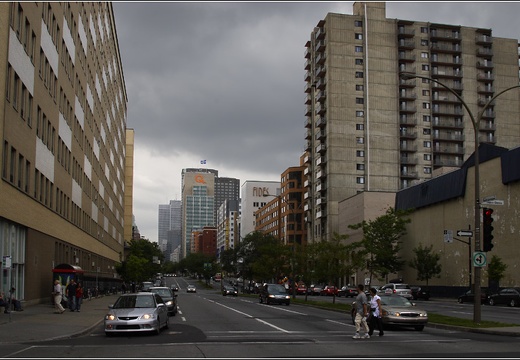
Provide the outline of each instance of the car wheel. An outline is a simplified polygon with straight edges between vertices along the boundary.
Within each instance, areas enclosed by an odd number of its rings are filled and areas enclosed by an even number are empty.
[[[421,326],[415,326],[415,330],[419,331],[423,331],[424,327],[424,325],[419,325]]]
[[[114,334],[109,332],[105,332],[106,337],[113,337],[114,335]]]
[[[495,305],[495,301],[493,299],[489,299],[489,305],[494,306]]]
[[[259,297],[259,301],[262,305],[263,301],[263,300],[261,296]]]
[[[462,298],[458,298],[458,303],[462,304],[463,303],[463,299]]]
[[[512,307],[515,307],[516,305],[516,303],[514,299],[511,300],[509,305]]]

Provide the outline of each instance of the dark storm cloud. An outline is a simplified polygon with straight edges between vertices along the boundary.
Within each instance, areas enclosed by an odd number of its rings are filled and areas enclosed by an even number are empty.
[[[208,159],[207,167],[219,170],[219,176],[240,178],[242,184],[245,180],[280,180],[280,174],[288,167],[297,165],[304,148],[304,72],[304,47],[314,26],[330,12],[352,14],[353,2],[117,2],[113,3],[119,43],[128,97],[128,127],[135,129],[134,212],[142,234],[151,239],[157,235],[157,207],[180,195],[181,168],[200,166],[200,159]],[[433,22],[493,29],[493,36],[520,39],[520,29],[517,25],[520,2],[386,2],[386,18]]]

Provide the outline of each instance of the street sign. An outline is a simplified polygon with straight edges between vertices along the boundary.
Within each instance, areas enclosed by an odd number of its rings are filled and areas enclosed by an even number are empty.
[[[489,200],[481,202],[482,205],[504,205],[504,200],[498,200],[494,199],[496,200]]]
[[[452,243],[453,241],[453,231],[451,230],[444,230],[444,242],[447,243]]]
[[[486,266],[487,261],[486,254],[485,252],[474,252],[473,255],[473,263],[474,267],[481,267]]]
[[[457,236],[473,237],[471,236],[473,236],[473,232],[468,230],[458,230],[457,232]]]

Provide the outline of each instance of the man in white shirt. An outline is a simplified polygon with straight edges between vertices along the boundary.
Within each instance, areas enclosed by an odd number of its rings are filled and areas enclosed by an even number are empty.
[[[65,310],[61,304],[62,298],[62,287],[59,280],[57,278],[54,283],[54,289],[53,293],[54,297],[55,307],[58,313],[62,314]]]

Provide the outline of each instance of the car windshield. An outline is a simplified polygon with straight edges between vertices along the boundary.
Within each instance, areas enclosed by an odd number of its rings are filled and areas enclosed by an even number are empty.
[[[143,296],[132,295],[128,296],[123,296],[118,299],[115,303],[113,307],[114,309],[133,308],[150,308],[155,307],[154,301],[152,296]]]
[[[396,306],[412,306],[412,304],[409,300],[404,297],[400,296],[381,296],[381,302],[383,305]]]
[[[166,298],[171,298],[172,296],[169,290],[167,289],[152,289],[151,291],[160,295],[161,297]]]
[[[285,294],[286,292],[286,290],[284,286],[283,285],[275,284],[273,285],[269,285],[268,287],[268,291],[273,294]]]

